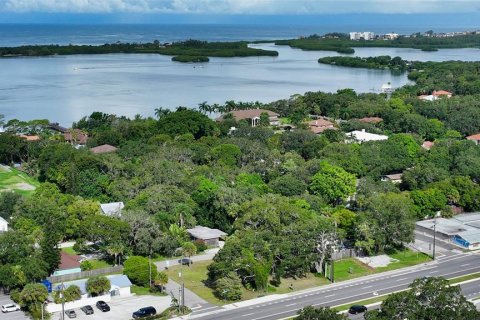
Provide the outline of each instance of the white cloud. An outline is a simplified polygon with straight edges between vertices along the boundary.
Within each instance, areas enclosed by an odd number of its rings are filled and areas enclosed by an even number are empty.
[[[181,13],[207,13],[230,14],[300,14],[311,13],[315,14],[330,13],[431,13],[444,12],[448,13],[457,12],[470,12],[479,10],[479,0],[474,0],[0,0],[0,11],[7,12],[77,12],[100,13],[121,12],[154,13],[158,12]]]

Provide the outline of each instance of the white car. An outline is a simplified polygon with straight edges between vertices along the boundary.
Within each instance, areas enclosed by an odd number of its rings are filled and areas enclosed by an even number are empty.
[[[20,310],[20,306],[16,304],[6,304],[1,306],[1,311],[4,313],[12,312]]]

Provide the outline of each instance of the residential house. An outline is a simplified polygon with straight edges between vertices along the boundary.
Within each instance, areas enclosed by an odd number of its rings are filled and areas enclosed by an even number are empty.
[[[480,133],[477,134],[469,136],[466,137],[467,140],[469,140],[473,141],[476,145],[480,145]]]
[[[4,218],[0,217],[0,233],[8,231],[8,224],[9,224]]]
[[[72,255],[67,253],[61,250],[60,255],[60,264],[58,268],[53,274],[53,276],[56,276],[68,274],[81,272],[80,263],[81,258],[77,255]]]
[[[381,180],[384,181],[388,181],[395,184],[398,184],[402,182],[402,178],[403,174],[401,173],[397,173],[395,174],[391,174],[383,176]]]
[[[424,141],[422,145],[422,149],[423,147],[425,150],[429,150],[434,146],[434,142],[428,141]]]
[[[440,91],[432,91],[434,92],[430,95],[421,95],[417,97],[418,99],[426,101],[435,101],[442,98],[451,98],[453,94],[450,92],[442,90],[438,90]]]
[[[232,111],[222,115],[215,120],[219,121],[223,121],[224,117],[228,114],[232,114],[233,117],[236,121],[245,120],[249,121],[252,127],[258,126],[260,122],[260,117],[262,113],[267,113],[269,117],[270,125],[275,126],[280,125],[279,118],[279,114],[269,110],[261,109],[248,109],[244,110],[238,110]]]
[[[95,154],[101,154],[114,152],[118,150],[116,147],[106,144],[91,148],[90,151]]]
[[[120,216],[121,214],[121,212],[124,207],[124,203],[122,202],[114,202],[110,203],[100,204],[101,210],[104,215],[109,216]]]
[[[196,226],[196,227],[189,229],[187,229],[187,233],[195,240],[196,240],[200,241],[209,246],[219,247],[219,239],[228,235],[224,232],[218,229],[212,229],[207,227],[201,226]]]
[[[377,141],[388,140],[388,136],[370,133],[365,131],[365,128],[360,131],[356,130],[349,133],[347,133],[347,141],[345,142],[356,142],[360,143],[372,141]]]
[[[350,40],[372,40],[375,38],[375,34],[372,32],[350,32]]]
[[[88,139],[88,135],[81,130],[77,129],[72,129],[65,132],[63,133],[64,139],[65,141],[70,143],[75,146],[79,146],[78,145],[82,146],[86,145]]]
[[[325,119],[320,118],[320,119],[313,120],[308,122],[308,125],[311,131],[316,134],[320,134],[324,132],[324,131],[328,129],[334,130],[338,129],[334,126],[334,123],[329,121]]]

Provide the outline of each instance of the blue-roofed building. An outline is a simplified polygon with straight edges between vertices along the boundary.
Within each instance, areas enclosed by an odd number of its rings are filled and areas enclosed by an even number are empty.
[[[125,275],[110,275],[106,277],[110,280],[111,286],[109,293],[112,296],[127,296],[131,295],[130,288],[132,284],[128,277]],[[69,281],[63,283],[64,289],[68,288],[70,286],[75,285],[79,287],[83,298],[87,298],[88,294],[86,288],[86,284],[88,279],[79,279],[81,280]],[[53,286],[53,290],[56,291],[61,290],[62,283],[58,283]]]

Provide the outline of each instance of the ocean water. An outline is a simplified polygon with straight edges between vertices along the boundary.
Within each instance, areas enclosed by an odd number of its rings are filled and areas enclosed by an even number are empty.
[[[195,107],[204,100],[210,103],[223,103],[228,100],[269,102],[309,91],[333,92],[343,88],[352,88],[359,92],[379,92],[381,85],[390,81],[395,88],[409,83],[406,74],[396,75],[384,70],[357,69],[323,65],[317,62],[318,58],[338,54],[333,52],[319,51],[305,51],[267,43],[254,45],[256,47],[279,51],[279,57],[213,58],[207,64],[184,64],[171,61],[171,57],[154,54],[123,54],[4,58],[0,60],[0,114],[4,114],[7,119],[17,118],[22,120],[47,119],[67,126],[94,111],[99,111],[132,117],[137,114],[144,116],[153,116],[155,107],[174,108],[180,106]],[[66,29],[55,26],[16,26],[8,31],[8,27],[0,24],[0,45],[9,45],[51,43],[76,43],[95,44],[119,41],[151,41],[155,39],[167,42],[192,38],[221,41],[233,40],[286,38],[317,32],[313,27],[282,28],[235,27],[203,26],[199,29],[185,26],[70,26]],[[480,49],[458,49],[427,52],[411,49],[387,48],[357,48],[356,56],[392,55],[411,60],[435,61],[454,60],[480,60]]]

